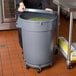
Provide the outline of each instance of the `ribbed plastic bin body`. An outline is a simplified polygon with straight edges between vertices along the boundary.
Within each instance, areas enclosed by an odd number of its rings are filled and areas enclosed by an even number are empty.
[[[57,14],[55,13],[41,13],[31,12],[33,13],[29,12],[25,12],[18,18],[17,25],[19,27],[21,27],[22,31],[23,48],[23,52],[24,60],[26,64],[27,65],[32,67],[41,68],[51,65],[52,63],[53,50],[54,46],[54,34],[55,28],[58,24],[57,23]],[[31,18],[34,17],[41,17],[48,18],[47,22],[46,20],[44,21],[32,21],[27,19]]]

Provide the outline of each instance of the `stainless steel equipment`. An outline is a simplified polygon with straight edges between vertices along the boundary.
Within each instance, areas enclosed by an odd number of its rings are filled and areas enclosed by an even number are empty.
[[[54,2],[57,6],[58,4],[58,15],[60,20],[60,7],[64,7],[70,10],[67,11],[70,13],[70,20],[69,27],[70,25],[69,30],[69,41],[68,45],[69,43],[68,48],[68,55],[63,57],[67,58],[66,59],[67,63],[67,68],[71,68],[71,61],[72,63],[71,58],[71,46],[72,42],[71,41],[72,37],[72,33],[73,21],[73,12],[76,12],[76,0],[58,0],[58,3],[55,3],[55,0],[54,1]],[[58,47],[58,42],[59,32],[59,28],[58,26],[58,30],[57,41],[57,45]],[[64,55],[64,51],[62,51],[60,49],[60,53],[61,51],[63,55]]]
[[[15,13],[16,9],[15,11],[16,7],[15,1],[16,2],[15,0],[0,0],[0,30],[5,30],[12,29],[16,29],[16,18]]]
[[[24,60],[26,64],[26,67],[31,67],[38,68],[37,71],[38,72],[42,71],[41,70],[41,68],[42,68],[52,65],[53,47],[54,49],[53,41],[54,43],[54,33],[55,27],[56,27],[58,22],[57,17],[57,13],[55,12],[50,12],[42,10],[34,9],[25,9],[25,11],[18,17],[17,26],[18,28],[19,26],[22,30],[22,36],[23,46]],[[28,19],[30,18],[36,18],[34,17],[41,18],[46,18],[49,20],[34,21],[36,20],[32,21]]]

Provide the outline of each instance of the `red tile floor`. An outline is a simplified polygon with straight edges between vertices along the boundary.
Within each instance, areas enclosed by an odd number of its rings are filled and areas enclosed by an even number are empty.
[[[25,64],[24,63],[22,52],[22,48],[21,50],[18,40],[18,31],[16,30],[10,30],[8,31],[0,31],[0,76],[76,76],[76,64],[73,64],[73,68],[69,70],[66,68],[66,61],[63,56],[59,53],[56,55],[54,55],[53,60],[53,65],[50,67],[43,69],[41,73],[39,75],[36,70],[36,69],[29,68],[27,71]],[[60,35],[66,37],[64,38],[68,39],[68,28],[69,20],[64,18],[65,17],[62,17],[61,22],[60,31]],[[74,21],[74,25],[73,28],[74,26],[73,35],[73,41],[75,41],[76,39],[75,30],[76,32],[76,21]]]

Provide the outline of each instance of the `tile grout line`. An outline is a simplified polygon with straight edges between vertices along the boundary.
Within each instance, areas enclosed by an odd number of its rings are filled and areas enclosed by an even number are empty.
[[[20,59],[20,57],[18,51],[17,52],[18,56],[21,64],[22,66],[22,63]],[[35,73],[34,76],[36,76],[36,74],[34,70],[33,72]],[[13,38],[13,43],[15,41]],[[15,46],[16,50],[18,49],[16,48]],[[24,69],[22,70],[24,71]],[[25,74],[23,75],[25,76]],[[17,47],[18,47],[18,46],[17,45]],[[22,67],[23,69],[23,66]],[[25,73],[26,72],[24,72],[24,73]]]
[[[1,63],[0,61],[1,66],[2,76],[3,76],[3,65],[2,64],[1,53],[0,54],[0,59]]]
[[[0,52],[0,60],[1,60],[1,71],[2,71],[2,76],[3,76],[3,64],[2,65],[1,52]],[[4,33],[3,33],[4,34]],[[5,36],[5,35],[4,36]]]
[[[12,65],[11,57],[9,52],[9,48],[7,44],[7,40],[6,39],[6,44],[8,49],[9,61],[10,61],[11,69],[13,73],[13,76],[14,76],[14,73]],[[7,37],[6,36],[6,38],[7,38]]]
[[[33,71],[35,73],[34,76],[36,76],[36,73],[37,72]],[[19,54],[17,50],[18,55],[19,57]],[[13,40],[15,41],[14,38]],[[21,67],[23,68],[23,66]],[[18,46],[17,45],[17,47],[18,47]],[[17,48],[16,47],[16,49],[17,49]],[[23,50],[22,49],[22,51],[23,51]],[[20,61],[21,61],[21,60],[20,59]],[[24,70],[25,69],[23,69],[23,70]]]
[[[19,60],[22,66],[22,62],[19,55],[18,50],[17,52],[19,59]],[[13,43],[15,41],[13,38]],[[15,46],[16,50],[18,49],[16,48]],[[36,76],[36,75],[37,74],[33,75]],[[24,71],[24,69],[22,70]],[[33,72],[35,72],[34,70]],[[23,75],[25,76],[25,74]],[[23,66],[22,67],[23,69]],[[26,72],[24,72],[24,73],[25,73]]]
[[[24,76],[25,76],[25,73],[23,67],[22,62],[20,58],[20,56],[18,52],[16,46],[15,49],[16,47],[16,52],[20,63],[23,70]],[[15,41],[13,38],[13,43]]]
[[[25,73],[23,68],[22,61],[21,62],[20,55],[19,55],[19,52],[17,50],[16,46],[15,47],[16,48],[16,52],[18,56],[19,62],[20,62],[24,75],[25,76]],[[15,40],[13,39],[13,42],[15,42]],[[16,45],[16,44],[15,44]]]
[[[16,48],[16,52],[20,63],[23,70],[23,72],[24,76],[25,76],[25,73],[23,68],[22,63],[20,59],[19,53],[17,52],[17,48],[15,47]],[[16,40],[12,39],[13,42]],[[9,49],[9,48],[8,47],[8,49]]]

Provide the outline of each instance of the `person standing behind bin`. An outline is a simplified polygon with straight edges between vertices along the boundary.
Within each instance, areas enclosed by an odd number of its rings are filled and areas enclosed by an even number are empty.
[[[16,6],[18,11],[17,14],[17,18],[19,14],[19,12],[23,12],[24,10],[24,9],[28,8],[39,9],[43,9],[48,11],[52,11],[52,9],[50,9],[50,0],[16,0]],[[22,41],[22,33],[21,35],[22,31],[21,33],[21,28],[18,28],[18,31],[19,41],[21,48],[23,48]]]

